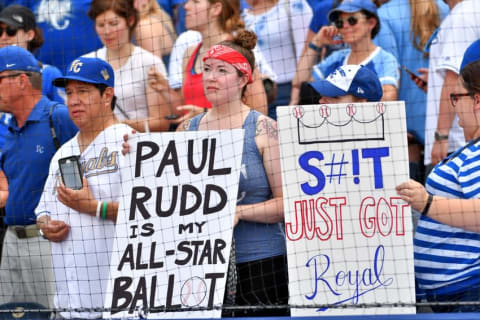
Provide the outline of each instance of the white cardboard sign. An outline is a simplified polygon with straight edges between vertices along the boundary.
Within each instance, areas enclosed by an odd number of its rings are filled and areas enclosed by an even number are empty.
[[[292,310],[292,316],[380,314],[415,313],[415,308],[410,306],[392,306],[397,303],[410,304],[415,302],[411,208],[396,195],[395,186],[409,179],[405,110],[403,102],[374,103],[282,107],[277,109],[281,154],[286,233],[288,256],[290,304],[298,307]],[[378,307],[359,307],[363,304],[378,304]]]
[[[137,318],[141,317],[153,319],[166,318],[220,318],[228,267],[243,145],[243,129],[225,131],[204,131],[177,133],[136,134],[129,139],[131,150],[122,169],[122,183],[123,196],[120,202],[110,268],[110,276],[104,308],[111,308],[113,312],[104,312],[104,318]]]

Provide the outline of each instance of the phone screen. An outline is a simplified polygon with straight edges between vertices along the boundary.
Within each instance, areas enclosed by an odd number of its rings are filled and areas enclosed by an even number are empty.
[[[63,182],[66,187],[71,189],[78,190],[83,187],[82,180],[79,163],[77,157],[71,157],[67,158],[59,159],[59,164]]]

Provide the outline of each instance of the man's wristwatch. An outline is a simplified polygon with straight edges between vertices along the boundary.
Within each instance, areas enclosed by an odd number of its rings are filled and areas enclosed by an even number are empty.
[[[448,140],[449,136],[448,134],[444,135],[446,134],[441,134],[441,133],[437,131],[436,130],[434,135],[435,141],[437,141]]]

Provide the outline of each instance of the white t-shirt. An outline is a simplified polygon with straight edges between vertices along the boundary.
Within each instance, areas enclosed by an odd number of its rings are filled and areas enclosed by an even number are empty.
[[[471,43],[480,38],[480,1],[476,0],[464,0],[456,5],[442,23],[436,35],[433,39],[430,46],[428,88],[427,95],[425,145],[424,163],[427,165],[431,163],[431,154],[434,142],[434,134],[437,128],[441,92],[445,77],[446,70],[450,70],[458,74],[465,50]],[[458,149],[465,144],[465,139],[463,134],[463,130],[458,124],[458,119],[456,116],[449,133],[448,152],[452,152]]]
[[[167,79],[167,73],[164,64],[160,57],[156,56],[150,52],[140,47],[135,46],[131,56],[123,66],[119,70],[114,70],[115,76],[115,94],[117,97],[117,105],[114,110],[115,115],[119,120],[132,119],[144,119],[149,116],[146,92],[148,84],[148,71],[152,65]],[[106,60],[106,48],[104,47],[96,51],[83,55],[86,57],[95,57]]]
[[[54,303],[57,308],[103,308],[109,275],[109,268],[115,228],[115,224],[109,220],[102,220],[84,213],[80,213],[64,205],[57,199],[56,188],[61,178],[58,163],[59,159],[79,154],[82,170],[94,198],[101,201],[118,202],[121,195],[121,151],[124,134],[131,133],[132,128],[124,124],[117,124],[109,127],[99,134],[89,146],[80,154],[77,135],[62,146],[53,157],[50,165],[49,174],[38,206],[35,211],[37,218],[44,215],[50,216],[52,220],[60,220],[66,222],[70,227],[69,235],[63,242],[51,242],[52,254],[52,262],[55,279],[55,292]],[[63,318],[76,318],[89,319],[101,317],[101,312],[61,312]]]
[[[296,71],[297,64],[299,60],[303,49],[305,45],[305,40],[313,14],[311,9],[306,0],[280,0],[275,6],[268,11],[262,14],[256,15],[251,14],[249,9],[245,9],[242,13],[247,29],[254,31],[258,37],[257,46],[259,50],[264,56],[270,66],[274,66],[278,77],[277,82],[281,84],[292,81]],[[286,11],[288,4],[291,16],[290,20]],[[294,43],[292,43],[292,33],[293,35]]]
[[[183,61],[185,52],[188,48],[196,45],[202,41],[202,36],[200,32],[189,30],[182,33],[176,40],[170,56],[169,67],[169,84],[171,88],[176,89],[181,88],[183,84]],[[255,57],[255,61],[258,69],[261,74],[267,76],[274,81],[278,80],[276,74],[266,60],[262,53],[258,49],[257,45],[253,50]]]

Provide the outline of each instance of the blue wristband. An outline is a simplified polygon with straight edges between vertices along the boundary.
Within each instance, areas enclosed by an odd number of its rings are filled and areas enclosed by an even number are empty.
[[[308,46],[311,50],[312,49],[317,52],[320,53],[322,52],[322,47],[319,47],[314,44],[311,41]]]

